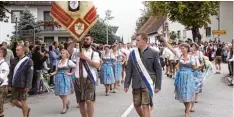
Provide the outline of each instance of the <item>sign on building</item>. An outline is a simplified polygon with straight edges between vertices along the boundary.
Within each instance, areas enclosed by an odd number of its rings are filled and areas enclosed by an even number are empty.
[[[213,30],[212,33],[214,35],[226,35],[226,31],[224,30]]]

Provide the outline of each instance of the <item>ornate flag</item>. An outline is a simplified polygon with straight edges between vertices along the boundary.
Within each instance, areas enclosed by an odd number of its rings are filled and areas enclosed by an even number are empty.
[[[77,40],[81,40],[89,30],[96,22],[97,18],[96,8],[94,6],[92,1],[53,1],[52,3],[51,14],[52,18],[62,26],[68,30]]]

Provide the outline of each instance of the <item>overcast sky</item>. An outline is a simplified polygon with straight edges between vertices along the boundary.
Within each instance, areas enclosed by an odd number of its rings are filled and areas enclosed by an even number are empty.
[[[110,22],[111,25],[119,26],[117,33],[118,36],[122,36],[123,34],[124,42],[129,42],[131,37],[135,30],[135,26],[137,18],[141,16],[141,11],[139,10],[144,8],[143,7],[142,1],[138,0],[99,0],[94,0],[94,4],[96,8],[97,6],[97,11],[100,17],[103,18],[105,17],[105,11],[109,9],[110,10],[112,11],[112,16],[116,17],[111,21]]]

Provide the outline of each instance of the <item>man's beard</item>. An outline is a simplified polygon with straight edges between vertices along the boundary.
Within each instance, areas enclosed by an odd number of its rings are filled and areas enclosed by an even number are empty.
[[[85,48],[89,48],[91,45],[92,44],[84,43],[83,46]]]

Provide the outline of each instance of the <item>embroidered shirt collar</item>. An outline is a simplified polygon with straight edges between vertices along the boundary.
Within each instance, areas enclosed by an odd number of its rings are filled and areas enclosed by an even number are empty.
[[[0,59],[0,63],[4,61],[4,59],[2,59],[1,61]]]

